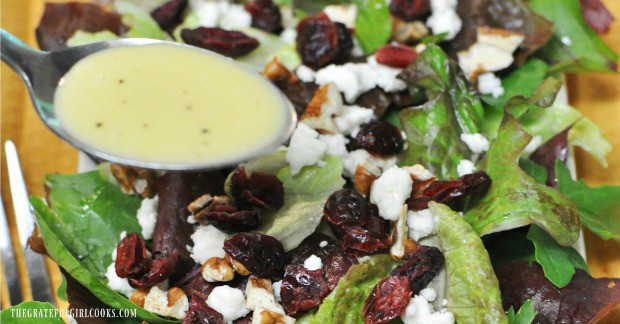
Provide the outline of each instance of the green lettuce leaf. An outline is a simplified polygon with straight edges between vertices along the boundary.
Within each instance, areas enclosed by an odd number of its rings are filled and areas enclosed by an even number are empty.
[[[482,105],[476,94],[469,89],[469,85],[456,64],[437,45],[428,45],[426,49],[416,58],[414,62],[404,73],[411,87],[421,87],[425,89],[427,96],[432,100],[421,106],[404,109],[399,112],[400,123],[407,136],[407,149],[402,152],[399,158],[399,165],[421,164],[427,167],[430,171],[444,179],[458,177],[456,167],[461,159],[470,159],[471,153],[468,148],[460,139],[460,133],[479,133],[479,126],[484,114]]]
[[[63,324],[65,323],[61,317],[59,311],[51,304],[47,302],[31,301],[25,301],[17,305],[4,309],[0,313],[0,323],[35,324],[43,323],[51,324]]]
[[[391,259],[389,255],[375,255],[365,259],[365,261],[351,267],[348,271],[346,275],[341,278],[338,284],[332,293],[325,298],[316,313],[304,319],[305,323],[317,324],[334,323],[363,323],[362,310],[365,301],[374,287],[379,281],[388,276],[396,265]]]
[[[257,39],[260,43],[259,47],[246,56],[236,58],[237,61],[256,71],[262,71],[267,63],[275,57],[279,59],[282,64],[286,66],[289,70],[293,70],[301,64],[301,59],[296,49],[294,44],[288,44],[284,42],[276,35],[254,28],[246,28],[241,31],[249,36]]]
[[[73,47],[71,46],[76,46],[103,41],[106,41],[120,38],[119,36],[110,31],[106,30],[101,31],[92,33],[93,32],[88,32],[81,30],[77,30],[67,41],[67,45]]]
[[[50,190],[48,204],[40,197],[31,197],[31,201],[48,254],[64,269],[103,302],[113,308],[135,309],[138,317],[151,323],[171,323],[143,309],[108,287],[105,275],[106,268],[112,263],[111,253],[120,240],[120,235],[123,231],[140,233],[141,229],[135,216],[136,212],[140,205],[140,199],[134,196],[125,195],[119,188],[101,177],[98,170],[86,173],[66,176],[50,175],[46,177],[46,183]]]
[[[342,4],[350,2],[349,0],[314,0],[310,1],[306,0],[286,0],[285,4],[291,3],[295,11],[299,11],[303,12],[307,15],[310,15],[318,13],[324,9],[327,5]]]
[[[487,252],[480,238],[474,230],[458,213],[451,210],[448,206],[434,202],[430,202],[429,207],[433,215],[439,219],[437,227],[439,237],[441,241],[441,248],[445,256],[448,282],[447,294],[448,304],[447,309],[454,314],[457,323],[507,323],[507,318],[503,311],[498,281],[496,277]]]
[[[534,307],[532,299],[528,299],[521,307],[517,313],[515,314],[514,308],[512,307],[509,309],[507,314],[508,318],[508,322],[511,324],[531,324],[534,320],[534,319],[537,314],[537,312]]]
[[[341,175],[343,166],[339,158],[329,156],[323,160],[327,163],[323,167],[315,166],[304,167],[297,175],[291,175],[290,167],[286,163],[283,150],[266,156],[251,162],[245,165],[247,173],[258,171],[274,174],[281,180],[284,186],[284,206],[276,211],[264,213],[262,224],[256,231],[273,236],[282,242],[285,250],[290,250],[299,245],[302,240],[314,232],[319,225],[322,218],[322,210],[327,199],[333,192],[342,188],[345,182]]]
[[[576,250],[572,247],[561,246],[557,244],[553,238],[538,226],[532,225],[528,231],[527,238],[534,244],[535,250],[535,261],[541,265],[546,278],[559,288],[562,288],[569,284],[575,271],[575,267],[589,272],[587,264]]]
[[[519,158],[519,166],[522,170],[535,179],[538,183],[542,184],[546,184],[547,178],[547,171],[544,167],[529,159],[525,158]]]
[[[579,0],[530,0],[529,5],[532,9],[554,23],[554,34],[549,42],[536,54],[555,65],[552,69],[555,72],[575,72],[590,71],[611,72],[617,69],[616,62],[618,57],[603,41],[594,30],[589,27],[585,21],[582,14]]]
[[[596,235],[605,240],[613,240],[620,243],[620,186],[589,187],[583,180],[574,181],[571,177],[570,172],[566,166],[557,160],[556,165],[556,176],[558,180],[558,190],[568,197],[577,205],[583,225],[592,231]]]
[[[391,37],[392,29],[392,22],[389,11],[388,4],[383,0],[356,0],[353,2],[357,5],[358,11],[355,23],[355,36],[363,50],[365,54],[371,54],[386,44]]]
[[[591,155],[604,167],[608,165],[605,157],[612,149],[610,144],[605,137],[601,129],[589,119],[585,117],[576,109],[564,103],[556,102],[549,108],[532,108],[519,119],[524,129],[533,136],[540,136],[543,143],[558,133],[570,126],[573,125],[568,134],[568,139],[569,145],[579,147],[583,149]]]
[[[457,165],[463,159],[468,159],[471,153],[465,143],[460,140],[460,134],[450,101],[445,94],[440,96],[422,106],[403,109],[399,114],[401,125],[406,135],[407,148],[400,154],[398,163],[402,166],[418,164],[423,165],[433,173],[443,179],[458,178]]]
[[[487,192],[473,207],[465,213],[464,217],[481,236],[487,234],[511,229],[535,223],[549,233],[560,245],[571,246],[579,237],[580,225],[579,216],[575,204],[556,190],[538,183],[518,167],[517,161],[523,150],[531,140],[531,135],[525,132],[517,120],[510,114],[505,114],[497,137],[484,158],[479,164],[479,168],[487,173],[492,180],[491,186]]]
[[[113,5],[115,10],[122,15],[123,23],[131,27],[125,34],[124,37],[150,38],[163,40],[167,38],[166,33],[161,29],[156,21],[151,17],[150,13],[142,9],[129,1],[121,0],[116,0]]]

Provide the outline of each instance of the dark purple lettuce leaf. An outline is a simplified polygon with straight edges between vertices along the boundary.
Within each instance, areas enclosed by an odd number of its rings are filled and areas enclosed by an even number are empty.
[[[89,32],[96,32],[107,30],[121,36],[129,28],[123,24],[120,15],[105,8],[104,6],[92,3],[86,3],[70,2],[68,3],[46,3],[43,15],[36,30],[36,37],[40,49],[47,51],[56,51],[67,47],[66,42],[77,30],[81,30]]]
[[[471,0],[467,1],[459,1],[457,11],[463,23],[462,29],[451,44],[453,52],[465,50],[477,41],[477,27],[484,26],[503,29],[521,33],[525,35],[525,39],[517,51],[516,60],[518,64],[524,63],[527,57],[541,47],[546,44],[553,33],[553,24],[534,12],[529,8],[524,0]]]
[[[556,160],[560,160],[565,163],[566,163],[568,156],[568,133],[572,127],[572,125],[550,139],[534,151],[530,157],[530,160],[544,167],[547,172],[547,179],[546,184],[554,188],[557,188],[557,180],[555,176],[555,164]]]
[[[526,261],[517,261],[496,266],[495,271],[499,281],[503,306],[506,311],[511,307],[518,310],[529,298],[533,301],[534,307],[538,313],[534,321],[541,324],[550,323],[586,323],[595,322],[601,319],[613,309],[615,305],[620,304],[620,279],[614,278],[593,278],[583,270],[577,269],[570,283],[563,288],[558,288],[546,279],[541,266],[536,263],[530,264]]]
[[[177,269],[171,278],[171,284],[177,281],[194,267],[195,263],[186,247],[194,245],[190,237],[194,231],[193,226],[186,221],[189,214],[186,208],[191,201],[204,194],[219,195],[223,194],[224,177],[222,173],[218,172],[188,173],[168,172],[156,180],[155,187],[159,197],[158,216],[153,238],[152,251],[161,253],[166,256],[176,253],[179,261]]]

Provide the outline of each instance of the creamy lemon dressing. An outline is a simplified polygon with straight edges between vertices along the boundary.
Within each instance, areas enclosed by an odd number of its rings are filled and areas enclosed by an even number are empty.
[[[89,56],[76,64],[62,79],[55,94],[54,103],[58,119],[72,136],[90,147],[115,156],[154,163],[198,164],[207,162],[230,161],[243,154],[263,148],[277,139],[286,122],[285,112],[287,108],[282,96],[276,89],[258,75],[232,63],[229,59],[197,49],[167,44],[157,44],[134,47],[111,48]]]

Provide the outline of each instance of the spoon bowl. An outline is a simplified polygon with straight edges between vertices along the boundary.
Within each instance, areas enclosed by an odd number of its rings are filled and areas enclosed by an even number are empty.
[[[133,38],[125,38],[88,44],[51,52],[39,51],[30,47],[11,34],[1,29],[1,59],[11,67],[21,78],[24,82],[36,111],[46,126],[59,137],[71,145],[88,154],[102,160],[121,164],[149,169],[186,171],[215,169],[238,164],[275,149],[289,138],[293,131],[296,123],[296,114],[292,104],[282,93],[283,113],[286,121],[273,140],[256,150],[252,150],[231,159],[216,162],[192,163],[166,163],[138,160],[110,154],[96,149],[84,143],[67,131],[57,117],[54,105],[54,96],[57,88],[63,77],[78,62],[89,55],[111,48],[160,44],[166,44],[190,47],[188,45],[172,42],[151,39]],[[265,78],[264,82],[269,83]]]

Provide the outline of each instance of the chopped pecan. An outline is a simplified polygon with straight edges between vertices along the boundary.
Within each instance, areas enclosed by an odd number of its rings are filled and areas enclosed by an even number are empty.
[[[235,272],[232,265],[227,258],[223,258],[215,257],[210,257],[204,264],[202,268],[202,277],[208,282],[225,282],[230,281],[234,278]]]
[[[291,83],[299,81],[296,75],[280,62],[278,58],[274,56],[265,66],[261,74],[263,76],[278,86],[283,85],[281,84]]]
[[[154,189],[155,175],[154,171],[129,167],[122,165],[113,163],[109,165],[111,172],[118,182],[121,189],[127,194],[136,194],[144,198],[149,198],[153,197],[155,193]]]
[[[393,17],[392,34],[392,39],[400,43],[408,43],[418,41],[420,40],[429,34],[429,30],[427,26],[421,21],[417,21],[407,22],[398,18]]]
[[[371,172],[369,172],[362,164],[358,164],[356,168],[356,172],[354,176],[354,184],[356,191],[363,195],[363,196],[368,197],[372,184],[377,178],[377,176]]]
[[[258,40],[238,31],[229,31],[219,28],[199,27],[195,29],[182,29],[181,33],[181,37],[185,43],[213,51],[226,56],[235,58],[246,55],[255,50],[260,45]]]
[[[338,90],[333,84],[327,84],[319,87],[314,96],[306,108],[300,120],[310,127],[323,133],[338,133],[338,128],[334,121],[334,116],[341,115],[343,112],[343,101],[341,93]]]
[[[132,295],[129,300],[133,303],[141,307],[144,307],[145,300],[147,295],[148,295],[148,290],[144,289],[140,289],[135,291]]]

